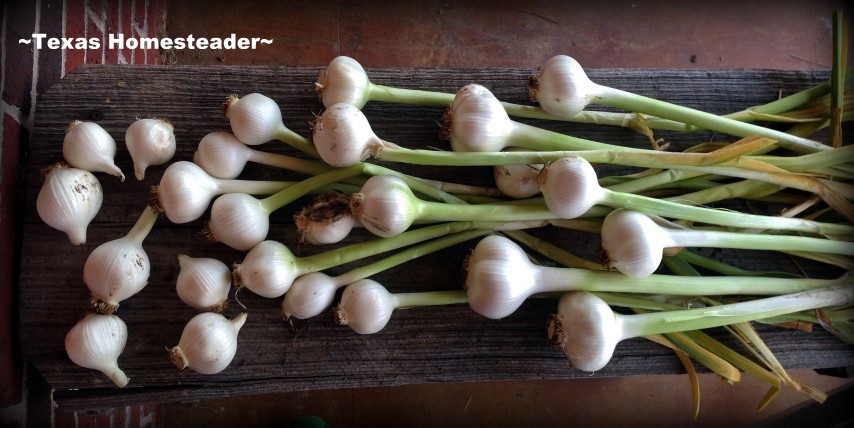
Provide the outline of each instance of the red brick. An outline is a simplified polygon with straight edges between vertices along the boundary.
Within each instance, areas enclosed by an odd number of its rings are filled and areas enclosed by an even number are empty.
[[[19,107],[24,114],[28,114],[31,106],[32,74],[33,60],[33,46],[34,42],[28,45],[18,43],[19,39],[31,39],[35,25],[35,5],[31,2],[16,2],[6,3],[8,16],[15,18],[7,20],[5,49],[6,53],[5,76],[5,86],[2,93],[2,99],[12,105]]]
[[[44,49],[39,52],[38,77],[36,90],[37,94],[41,94],[54,84],[61,78],[62,64],[62,50],[58,49]],[[46,34],[48,38],[59,38],[63,37],[62,30],[63,6],[62,0],[42,0],[40,16],[40,31]]]
[[[83,0],[66,0],[66,22],[65,37],[74,38],[81,38],[85,37],[85,27],[86,23],[85,8],[85,4]],[[65,73],[69,73],[81,65],[85,63],[85,50],[70,49],[65,51]]]
[[[2,177],[0,177],[0,379],[5,379],[0,385],[0,408],[11,406],[21,400],[22,383],[21,356],[13,335],[14,321],[18,316],[12,300],[15,293],[19,254],[17,250],[20,237],[20,230],[16,230],[23,197],[19,181],[18,171],[20,146],[28,140],[28,132],[13,118],[4,112],[3,120],[2,169]]]

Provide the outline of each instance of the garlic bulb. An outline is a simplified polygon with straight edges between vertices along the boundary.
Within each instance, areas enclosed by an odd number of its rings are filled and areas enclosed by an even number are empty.
[[[347,284],[339,277],[331,277],[321,272],[310,272],[296,278],[284,296],[281,306],[281,314],[284,319],[288,319],[292,317],[299,319],[306,319],[318,315],[328,308],[332,306],[337,289]]]
[[[623,339],[623,316],[614,313],[608,305],[600,298],[588,292],[573,292],[565,294],[559,301],[558,314],[551,317],[547,327],[548,342],[562,349],[572,365],[580,370],[592,372],[602,369],[610,360],[618,343]]]
[[[46,224],[53,228],[66,233],[72,244],[77,245],[86,243],[86,232],[89,224],[97,214],[103,202],[103,190],[97,178],[89,172],[82,169],[72,168],[62,163],[58,163],[44,170],[45,180],[38,194],[36,205],[39,216]]]
[[[234,135],[243,143],[249,145],[259,145],[276,139],[285,127],[283,123],[281,111],[277,103],[272,99],[260,93],[253,93],[240,97],[233,95],[228,98],[223,105],[223,110],[230,123]]]
[[[210,176],[195,163],[184,161],[179,161],[173,163],[166,169],[156,190],[155,198],[160,208],[173,223],[185,223],[193,221],[201,217],[206,211],[214,197],[223,193],[238,192],[246,192],[252,194],[272,194],[291,184],[286,182],[237,180],[221,180]]]
[[[371,83],[367,74],[362,66],[355,59],[345,56],[338,56],[331,61],[325,70],[321,72],[315,85],[315,89],[325,107],[340,103],[350,104],[360,109],[365,105],[369,98]]]
[[[493,167],[495,183],[497,188],[506,196],[513,198],[527,198],[540,193],[539,187],[537,179],[544,165],[530,164],[523,164],[521,165],[498,165]]]
[[[542,65],[539,71],[539,76],[532,76],[529,80],[528,88],[530,101],[538,101],[543,110],[557,117],[566,118],[573,117],[583,110],[593,97],[597,96],[599,86],[590,80],[578,62],[574,59],[565,55],[555,55]]]
[[[119,368],[117,360],[123,351],[128,337],[127,325],[118,316],[89,313],[77,322],[67,334],[65,338],[65,347],[67,355],[76,364],[82,367],[100,371],[113,381],[119,387],[125,387],[129,380],[125,373]]]
[[[301,241],[305,241],[315,245],[329,244],[341,242],[359,222],[351,214],[349,203],[351,199],[346,195],[336,192],[327,192],[318,196],[293,216]]]
[[[470,307],[479,314],[491,319],[499,319],[507,317],[516,311],[529,296],[538,291],[540,286],[547,286],[536,274],[538,266],[533,265],[524,251],[517,245],[508,239],[497,235],[484,237],[477,245],[467,260],[465,286]]]
[[[139,292],[146,286],[150,273],[150,262],[147,254],[142,246],[143,241],[154,225],[159,213],[150,207],[146,208],[134,226],[124,237],[101,244],[90,254],[85,263],[83,273],[84,281],[92,294],[92,303],[98,312],[109,314],[115,312],[121,302]]]
[[[216,198],[211,208],[211,218],[207,225],[206,234],[212,241],[221,242],[237,250],[247,251],[265,239],[269,231],[269,218],[270,212],[262,201],[252,196],[242,193],[229,193]]]
[[[272,298],[280,297],[290,288],[295,278],[310,271],[303,266],[286,246],[276,241],[267,240],[258,244],[249,251],[241,262],[234,265],[233,272],[235,287],[244,287],[256,294],[263,297]]]
[[[339,304],[334,309],[335,320],[340,325],[346,325],[359,334],[373,334],[383,329],[390,319],[396,305],[395,297],[380,284],[370,279],[363,279],[348,285],[344,290]]]
[[[477,84],[470,84],[461,88],[456,94],[453,102],[445,114],[441,132],[441,136],[450,140],[451,147],[456,152],[497,152],[510,145],[510,138],[515,124],[509,117],[501,103],[487,88]]]
[[[224,179],[232,179],[237,177],[244,169],[247,164],[252,158],[254,152],[232,134],[227,132],[213,132],[204,136],[200,141],[192,161],[213,177]]]
[[[605,191],[598,185],[598,178],[595,171],[590,163],[582,158],[574,156],[568,156],[559,159],[545,167],[539,174],[538,183],[546,204],[552,212],[565,219],[573,219],[580,216],[605,199]]]
[[[174,365],[182,370],[188,367],[199,374],[216,374],[226,369],[236,355],[238,334],[247,319],[247,313],[240,313],[230,321],[218,313],[206,312],[197,315],[190,320],[184,328],[178,345],[170,349],[170,358]]]
[[[312,127],[312,134],[311,138],[322,160],[331,166],[340,167],[354,165],[368,158],[374,148],[387,144],[375,134],[364,114],[356,107],[349,104],[339,103],[329,107],[319,116],[315,120]]]
[[[228,267],[221,261],[211,258],[194,258],[180,253],[178,257],[180,269],[176,283],[176,290],[179,297],[185,304],[202,311],[220,312],[228,306],[228,296],[231,285],[232,276]]]
[[[389,237],[398,235],[408,229],[416,219],[418,214],[416,198],[410,189],[402,179],[392,176],[373,176],[366,181],[359,193],[352,195],[351,200],[351,214],[360,221],[367,230],[380,237]]]
[[[92,172],[104,172],[119,177],[123,182],[125,177],[119,167],[115,165],[114,160],[117,150],[115,141],[101,126],[93,122],[83,122],[75,119],[67,128],[63,143],[63,157],[70,166]]]
[[[176,149],[176,144],[173,125],[167,120],[150,118],[152,119],[140,119],[132,123],[127,129],[125,135],[126,145],[134,164],[135,177],[139,180],[143,180],[147,167],[164,164],[174,156]]]

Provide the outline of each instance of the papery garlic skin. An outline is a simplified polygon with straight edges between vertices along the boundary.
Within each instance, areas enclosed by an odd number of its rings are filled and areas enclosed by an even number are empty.
[[[313,123],[311,138],[318,153],[324,162],[335,167],[344,167],[354,165],[368,158],[372,147],[382,144],[382,140],[376,136],[364,114],[355,106],[344,103],[338,103],[327,108]]]
[[[147,167],[161,165],[169,161],[174,156],[176,149],[176,142],[173,125],[168,121],[161,119],[148,118],[135,121],[127,128],[125,135],[125,142],[134,164],[135,177],[143,181]]]
[[[415,196],[403,180],[394,176],[372,176],[364,184],[359,192],[351,196],[351,207],[352,215],[360,221],[367,230],[380,237],[392,237],[404,232],[410,227],[418,216],[418,210]]]
[[[305,272],[298,268],[296,258],[286,246],[277,241],[267,240],[260,243],[251,249],[240,263],[235,264],[233,272],[236,287],[243,287],[262,297],[273,298],[280,297],[286,293],[296,278]]]
[[[162,175],[158,190],[158,203],[171,222],[176,223],[186,223],[200,218],[205,212],[210,204],[211,200],[218,190],[217,182],[198,166],[190,162],[184,161],[179,161],[171,164]]]
[[[336,192],[327,192],[318,196],[293,216],[301,241],[316,245],[330,244],[339,242],[349,235],[350,231],[360,223],[353,217],[350,210],[350,200],[349,196]]]
[[[507,146],[514,127],[514,123],[506,112],[500,101],[484,86],[476,84],[470,84],[461,88],[456,94],[453,102],[445,115],[445,119],[442,127],[441,136],[450,140],[451,147],[456,152],[495,152],[500,151]]]
[[[578,62],[574,59],[565,55],[555,55],[541,66],[538,77],[533,77],[529,81],[529,96],[532,101],[538,101],[543,110],[552,115],[561,118],[570,118],[575,116],[583,110],[593,97],[597,95],[599,86],[590,80]]]
[[[482,238],[468,259],[465,286],[470,307],[479,314],[491,319],[502,319],[514,313],[531,294],[536,291],[538,283],[536,273],[531,267],[531,263],[526,253],[509,239],[495,235]]]
[[[576,156],[566,156],[545,167],[538,176],[538,183],[546,204],[551,212],[565,219],[573,219],[580,216],[605,198],[604,190],[599,186],[597,174],[590,163],[584,159]]]
[[[339,325],[346,325],[359,334],[373,334],[383,329],[390,319],[396,305],[396,298],[380,284],[370,279],[362,279],[347,286],[344,290],[340,302],[334,311],[336,320]]]
[[[125,387],[129,380],[125,373],[119,367],[117,361],[125,347],[128,336],[127,326],[121,319],[114,315],[107,315],[90,313],[77,322],[67,334],[65,338],[65,347],[68,357],[76,364],[82,367],[100,371],[108,377],[119,387]]]
[[[232,277],[230,269],[222,261],[211,258],[196,258],[181,254],[178,257],[180,269],[176,282],[176,291],[180,299],[187,305],[199,310],[219,313],[227,306]]]
[[[618,209],[608,214],[604,219],[601,231],[602,248],[607,256],[606,265],[610,268],[615,268],[629,277],[638,278],[649,276],[657,270],[663,258],[664,248],[675,246],[668,234],[648,216],[636,211],[624,209]]]
[[[531,197],[540,193],[538,182],[538,177],[542,169],[543,165],[535,165],[523,164],[521,165],[498,165],[493,167],[494,177],[496,186],[503,195],[513,198],[526,198]]]
[[[85,243],[88,225],[92,221],[99,211],[103,201],[103,191],[99,181],[94,175],[83,169],[72,168],[60,163],[48,168],[45,173],[45,180],[38,194],[36,205],[39,216],[46,224],[53,228],[66,233],[71,243],[77,245]]]
[[[368,76],[364,69],[355,59],[345,56],[338,56],[332,60],[325,70],[321,72],[315,85],[315,89],[325,107],[340,103],[350,104],[360,109],[366,104],[369,98],[371,84]]]
[[[252,150],[230,133],[226,132],[213,132],[204,136],[200,141],[192,161],[213,177],[224,179],[237,178],[253,155]]]
[[[259,145],[274,140],[284,127],[281,111],[277,103],[272,99],[260,93],[254,93],[239,97],[235,95],[230,96],[223,105],[224,114],[229,120],[233,134],[243,143],[249,145]]]
[[[583,371],[594,372],[605,367],[612,357],[617,345],[623,337],[622,331],[623,325],[621,316],[614,313],[602,299],[589,292],[569,292],[559,299],[558,314],[553,316],[548,325],[548,332],[549,342],[561,348],[573,366]]]
[[[270,213],[257,198],[243,193],[229,193],[218,197],[211,206],[211,219],[207,225],[207,232],[211,240],[224,243],[232,248],[243,251],[247,251],[264,240],[269,232],[269,217]]]
[[[92,172],[104,172],[119,177],[123,182],[125,177],[119,167],[115,165],[114,160],[117,149],[115,141],[98,123],[75,120],[67,128],[63,143],[63,157],[70,166]]]
[[[281,314],[284,319],[294,318],[305,319],[318,315],[332,306],[337,289],[341,286],[337,280],[321,272],[310,272],[295,279],[285,295],[281,305]]]
[[[190,320],[184,328],[178,345],[170,349],[170,360],[180,369],[189,368],[200,374],[216,374],[226,369],[236,355],[238,334],[247,319],[247,313],[242,313],[230,320],[219,314],[210,312],[206,312],[197,315]]]

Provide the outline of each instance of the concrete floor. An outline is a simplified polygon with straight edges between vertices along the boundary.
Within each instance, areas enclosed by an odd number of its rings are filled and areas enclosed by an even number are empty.
[[[401,2],[292,1],[288,2],[248,1],[241,2],[173,0],[168,3],[167,34],[174,37],[186,34],[274,38],[273,45],[254,51],[171,51],[167,61],[179,64],[264,65],[324,65],[336,55],[350,55],[367,67],[513,67],[533,69],[554,53],[569,53],[587,67],[744,68],[815,69],[830,66],[830,16],[844,2],[814,1],[703,2],[699,4],[665,1],[652,5],[628,1],[590,2],[582,9],[566,3],[542,1],[498,1],[485,8],[474,6],[480,2],[433,1]],[[258,426],[285,426],[301,415],[318,415],[335,427],[389,426],[539,426],[570,423],[581,426],[754,426],[810,403],[806,396],[786,390],[761,414],[754,409],[768,388],[749,376],[735,386],[722,384],[714,375],[701,375],[701,407],[698,419],[692,419],[690,391],[687,375],[578,380],[419,385],[395,387],[302,392],[163,406],[163,420],[167,426],[232,426],[239,424]],[[809,369],[792,372],[807,383],[829,392],[852,387],[852,380],[819,375]]]

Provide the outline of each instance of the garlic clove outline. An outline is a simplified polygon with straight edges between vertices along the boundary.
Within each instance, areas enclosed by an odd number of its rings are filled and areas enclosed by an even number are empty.
[[[119,368],[117,360],[125,348],[128,336],[127,326],[118,316],[89,313],[76,323],[66,335],[65,340],[65,349],[68,356],[75,364],[82,367],[100,371],[113,381],[119,387],[125,387],[129,381],[125,373]]]
[[[120,168],[114,164],[114,159],[117,150],[115,141],[109,133],[96,123],[75,120],[67,126],[62,148],[64,159],[70,166],[92,172],[104,172],[119,177],[123,183],[125,177]]]
[[[100,210],[103,202],[103,190],[99,181],[93,174],[85,170],[71,167],[63,163],[57,163],[45,169],[43,173],[45,180],[39,192],[36,203],[38,215],[46,224],[53,228],[66,233],[72,245],[79,245],[86,242],[86,234],[88,226]]]
[[[211,312],[204,312],[193,317],[184,327],[178,345],[169,349],[170,359],[177,368],[181,370],[188,368],[200,374],[216,374],[226,369],[236,355],[238,334],[247,319],[247,313],[244,312],[229,320],[220,314]]]
[[[345,56],[338,56],[331,61],[325,70],[321,72],[315,84],[315,90],[325,107],[340,103],[350,104],[361,110],[369,99],[371,83],[365,70],[355,59]]]
[[[128,127],[125,134],[125,143],[133,161],[135,176],[140,181],[144,179],[146,169],[150,166],[162,165],[170,160],[174,156],[176,149],[176,141],[173,125],[167,120],[155,118],[138,119]]]
[[[179,254],[178,259],[180,269],[176,282],[176,291],[180,299],[186,304],[198,310],[220,313],[228,306],[228,297],[231,286],[232,274],[227,265],[219,260],[205,257],[194,258],[184,254]]]

